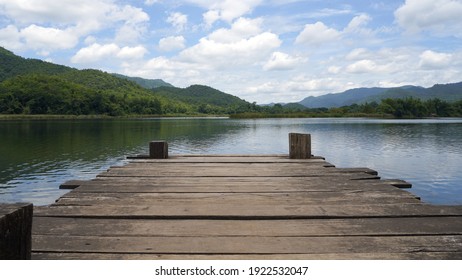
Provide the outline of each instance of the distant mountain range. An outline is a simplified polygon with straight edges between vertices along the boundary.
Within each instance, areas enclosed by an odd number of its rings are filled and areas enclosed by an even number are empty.
[[[416,86],[405,86],[393,88],[381,88],[377,87],[371,88],[360,88],[352,89],[339,93],[322,95],[315,97],[309,96],[298,103],[308,108],[327,108],[347,106],[354,104],[360,104],[368,102],[379,102],[383,99],[391,98],[394,99],[411,97],[426,100],[434,98],[452,102],[453,101],[462,100],[462,82],[458,83],[448,84],[438,84],[429,88],[425,88]]]
[[[198,112],[208,114],[223,114],[258,110],[254,105],[237,97],[203,85],[195,85],[185,88],[178,88],[160,79],[145,79],[137,77],[130,77],[118,74],[111,74],[97,70],[81,70],[36,59],[26,59],[16,55],[0,46],[0,113],[27,114],[109,114],[113,115],[128,114],[193,114]],[[308,97],[297,103],[279,104],[288,110],[302,110],[306,107],[311,108],[326,108],[339,107],[376,101],[389,98],[393,99],[411,97],[425,100],[435,98],[447,101],[455,101],[462,100],[462,83],[438,84],[428,88],[413,86],[407,86],[392,88],[363,88],[351,89],[341,93],[333,93],[315,97]],[[276,104],[272,103],[264,106],[272,107]]]

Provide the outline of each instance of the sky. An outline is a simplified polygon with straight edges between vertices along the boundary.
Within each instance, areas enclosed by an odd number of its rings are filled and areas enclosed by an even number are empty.
[[[392,87],[406,85],[428,86],[462,81],[462,0],[388,0],[380,1],[358,0],[348,1],[292,0],[79,0],[0,0],[0,45],[23,57],[40,59],[81,69],[89,68],[151,79],[161,79],[178,87],[200,84],[207,85],[249,101],[261,104],[273,102],[297,102],[306,97],[339,92],[356,87]]]

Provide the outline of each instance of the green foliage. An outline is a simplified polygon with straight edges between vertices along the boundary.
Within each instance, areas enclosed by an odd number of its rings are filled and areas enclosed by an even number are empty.
[[[35,73],[45,74],[52,75],[62,73],[69,71],[76,71],[75,69],[46,62],[40,60],[32,59],[25,59],[15,55],[11,52],[1,47],[0,48],[0,82],[13,77],[20,75]]]
[[[405,98],[385,98],[380,101],[371,101],[333,108],[307,108],[295,103],[283,105],[277,104],[273,106],[259,106],[207,86],[194,85],[184,89],[168,86],[164,86],[149,90],[142,86],[137,78],[129,79],[97,70],[80,70],[32,59],[24,59],[0,47],[0,114],[45,115],[49,114],[72,115],[107,115],[111,116],[130,115],[218,115],[229,114],[235,117],[257,118],[262,117],[343,117],[362,116],[406,118],[441,117],[462,117],[462,102],[461,98],[462,84],[438,85],[428,89],[413,87],[402,87],[384,92],[385,89],[358,89],[349,91],[349,95],[370,96],[371,92],[380,93],[384,96],[409,96]],[[450,100],[443,100],[435,97],[451,95]],[[427,99],[414,98],[415,93]],[[141,82],[156,81],[141,79]]]
[[[241,112],[245,112],[252,110],[252,106],[256,106],[255,104],[251,104],[237,97],[222,92],[207,86],[198,85],[194,85],[184,89],[173,87],[161,87],[153,89],[153,93],[157,95],[162,96],[168,99],[189,104],[193,109],[193,111],[203,114],[229,114]]]
[[[31,74],[13,78],[0,83],[0,113],[7,114],[42,114],[85,115],[92,114],[116,116],[130,114],[139,114],[160,115],[165,113],[166,101],[146,93],[144,95],[126,94],[123,91],[115,93],[110,90],[100,90],[68,81],[62,77],[36,74]],[[175,104],[169,104],[168,108],[175,108]]]
[[[151,84],[160,80],[147,80],[115,75],[92,69],[80,70],[41,61],[22,58],[0,47],[0,114],[69,114],[76,115],[99,114],[115,116],[124,115],[156,115],[223,114],[247,110],[250,104],[238,98],[204,86],[192,86],[186,89],[175,88],[166,83],[163,91],[152,91],[139,85],[140,81]]]
[[[145,79],[137,77],[130,77],[119,74],[111,74],[119,78],[122,78],[127,80],[132,81],[144,88],[147,89],[152,89],[165,86],[166,87],[172,87],[174,86],[160,79]]]

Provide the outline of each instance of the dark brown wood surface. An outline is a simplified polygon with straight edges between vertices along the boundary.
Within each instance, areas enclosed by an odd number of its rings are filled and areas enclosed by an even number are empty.
[[[60,198],[53,205],[35,208],[34,212],[32,257],[36,259],[462,259],[462,206],[443,206],[429,205],[401,187],[410,187],[409,183],[399,180],[380,180],[377,172],[368,168],[337,168],[320,157],[290,160],[287,156],[183,156],[164,159],[144,159],[130,160],[126,166],[114,166],[93,180],[68,182],[62,185],[73,190]]]
[[[15,204],[0,204],[0,260],[20,260],[31,259],[31,234],[32,226],[33,206],[29,203],[17,203]]]

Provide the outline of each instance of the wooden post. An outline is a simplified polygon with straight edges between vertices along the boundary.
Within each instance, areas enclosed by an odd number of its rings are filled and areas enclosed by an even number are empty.
[[[0,260],[18,260],[31,259],[32,227],[33,205],[29,203],[19,203],[15,204],[0,204]]]
[[[150,158],[159,159],[167,159],[168,157],[168,143],[165,141],[151,141],[149,145],[149,156]]]
[[[292,159],[307,159],[311,158],[311,135],[309,134],[289,133],[289,157]]]

